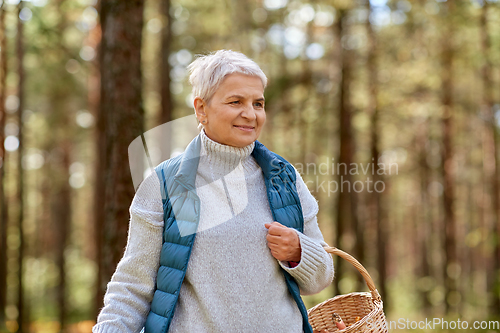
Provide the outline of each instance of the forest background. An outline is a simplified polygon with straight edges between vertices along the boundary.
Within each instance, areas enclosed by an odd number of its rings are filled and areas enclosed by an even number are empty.
[[[207,1],[185,0],[30,0],[6,0],[0,8],[0,170],[0,332],[89,332],[102,305],[103,292],[125,248],[131,199],[134,194],[127,150],[132,140],[156,126],[193,113],[186,68],[196,55],[223,49],[240,50],[260,64],[269,79],[266,95],[267,124],[259,140],[297,166],[320,204],[319,223],[327,242],[353,255],[366,266],[383,297],[388,320],[438,318],[453,320],[500,320],[500,198],[499,193],[500,57],[500,2],[491,0],[311,0],[219,0]],[[367,290],[358,272],[336,258],[336,278],[331,287],[316,295],[304,297],[308,308],[335,295]]]

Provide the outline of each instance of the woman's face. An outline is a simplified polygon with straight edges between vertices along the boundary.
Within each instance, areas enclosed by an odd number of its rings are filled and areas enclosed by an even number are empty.
[[[225,77],[217,90],[208,104],[198,97],[195,98],[194,103],[197,117],[203,124],[206,135],[211,139],[219,143],[236,147],[244,147],[255,141],[259,136],[266,119],[263,94],[264,90],[262,82],[259,77],[246,75],[238,73],[234,73]]]

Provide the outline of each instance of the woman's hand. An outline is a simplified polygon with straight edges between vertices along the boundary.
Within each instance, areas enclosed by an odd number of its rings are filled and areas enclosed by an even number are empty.
[[[299,237],[294,229],[284,226],[278,222],[274,222],[272,223],[266,223],[265,226],[268,230],[268,234],[266,237],[269,247],[274,258],[281,261],[292,261],[299,262],[301,258],[301,250]]]

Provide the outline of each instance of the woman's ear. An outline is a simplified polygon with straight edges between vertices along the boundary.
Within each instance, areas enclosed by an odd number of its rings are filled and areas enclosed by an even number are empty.
[[[205,111],[205,103],[202,98],[198,97],[196,97],[193,103],[196,115],[196,116],[200,122],[201,123],[207,122],[206,121],[206,116],[207,118]]]

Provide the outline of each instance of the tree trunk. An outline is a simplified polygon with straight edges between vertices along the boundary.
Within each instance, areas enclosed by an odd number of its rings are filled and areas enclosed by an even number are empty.
[[[379,170],[379,160],[380,156],[379,147],[379,113],[377,68],[377,42],[375,33],[368,16],[366,21],[366,25],[368,33],[369,44],[367,64],[369,73],[369,95],[368,112],[371,118],[371,149],[372,163],[374,163],[373,175],[373,182],[374,188],[369,198],[371,208],[370,212],[375,222],[377,234],[377,266],[379,277],[378,286],[386,308],[389,308],[389,302],[386,284],[387,278],[387,269],[386,264],[387,254],[387,250],[389,238],[386,233],[386,228],[384,224],[386,220],[384,217],[385,213],[382,206],[383,193],[375,190],[375,185],[384,181],[383,176],[378,174]],[[369,12],[372,11],[371,5],[368,1]]]
[[[428,139],[428,121],[426,120],[419,125],[419,129],[417,130],[416,143],[419,159],[420,189],[420,202],[419,225],[417,228],[417,235],[419,246],[420,260],[416,263],[420,265],[418,277],[421,278],[429,277],[431,275],[428,255],[430,251],[430,221],[432,221],[432,216],[430,208],[431,204],[429,197],[428,190],[430,182],[430,171],[427,162],[428,153],[426,148],[426,144]],[[428,296],[429,290],[425,289],[420,291],[420,298],[423,306],[421,307],[430,315],[431,304]]]
[[[66,262],[64,253],[66,248],[69,236],[71,223],[71,188],[68,181],[70,176],[69,170],[70,164],[71,143],[67,137],[68,133],[63,131],[64,137],[59,147],[59,150],[62,156],[60,165],[54,166],[61,176],[57,181],[55,197],[54,198],[55,202],[53,206],[52,218],[55,220],[55,226],[57,227],[56,238],[56,264],[58,268],[59,282],[57,288],[57,301],[59,313],[60,332],[66,332],[67,320],[67,312],[66,291],[67,287],[66,276]]]
[[[300,135],[300,144],[299,142],[300,156],[299,161],[305,165],[308,152],[308,144],[309,138],[308,131],[310,127],[310,122],[306,119],[304,119],[305,111],[308,106],[309,99],[303,99],[296,110],[297,115],[295,117],[297,122],[295,126],[298,127]],[[311,62],[306,56],[302,62],[302,76],[300,84],[304,86],[307,92],[312,96],[314,93],[313,75],[311,66]],[[310,44],[313,38],[313,26],[311,22],[309,22],[306,27],[306,40],[305,45]]]
[[[169,62],[169,57],[171,53],[172,37],[172,28],[173,18],[170,12],[171,4],[171,0],[163,0],[161,3],[163,15],[167,20],[166,25],[162,31],[161,54],[161,70],[162,74],[161,79],[161,111],[158,124],[161,125],[171,121],[173,112],[173,98],[170,87],[171,83],[170,75],[171,69]],[[172,133],[165,129],[161,134],[161,142],[166,143],[162,145],[161,154],[162,152],[161,161],[162,161],[170,158],[171,152],[171,146],[170,142]]]
[[[500,313],[500,280],[497,273],[500,267],[500,261],[498,237],[500,234],[499,224],[500,218],[500,200],[499,196],[500,192],[498,176],[498,168],[499,164],[498,157],[498,134],[493,107],[494,101],[493,93],[492,89],[494,85],[491,75],[492,71],[492,66],[490,58],[490,51],[491,45],[488,28],[488,13],[489,3],[485,1],[481,12],[480,23],[481,44],[483,55],[482,77],[483,85],[483,105],[482,112],[484,112],[487,120],[486,124],[488,135],[487,143],[488,147],[486,153],[490,155],[491,165],[488,176],[490,185],[490,190],[492,201],[492,205],[493,225],[487,226],[491,231],[491,235],[496,235],[495,244],[495,249],[493,255],[493,265],[487,274],[488,278],[488,289],[492,291],[491,309],[490,310],[492,314],[496,314]]]
[[[96,277],[96,284],[93,311],[94,318],[96,317],[103,305],[103,299],[106,288],[107,280],[101,280],[103,270],[102,266],[103,262],[102,257],[103,235],[103,229],[105,217],[104,203],[105,191],[105,169],[104,171],[106,156],[106,138],[105,134],[106,124],[106,115],[102,95],[102,83],[101,81],[98,105],[96,105],[95,114],[96,121],[95,138],[95,142],[96,160],[94,172],[94,187],[93,210],[93,231],[95,239],[95,260],[97,264],[97,269],[98,273]],[[103,51],[105,40],[103,37],[103,21],[102,0],[98,3],[100,22],[100,26],[95,28],[101,30],[100,37],[100,43],[97,47],[97,51],[98,57],[96,57],[95,64],[97,70],[100,74],[104,56]]]
[[[432,274],[429,254],[432,248],[431,243],[431,232],[433,216],[432,211],[432,202],[429,197],[429,185],[431,181],[432,171],[427,163],[428,151],[427,145],[429,141],[430,122],[428,116],[419,116],[424,119],[415,119],[418,123],[416,126],[415,141],[415,145],[418,163],[418,173],[420,190],[418,204],[415,204],[415,209],[416,222],[414,226],[417,255],[415,259],[415,278],[421,281],[427,281],[421,279],[429,279]],[[411,34],[411,38],[415,41],[414,48],[425,48],[425,41],[423,24],[416,14],[425,6],[425,1],[419,0],[413,7],[420,7],[408,13],[408,30]],[[418,288],[418,295],[422,304],[421,308],[426,315],[431,315],[432,307],[429,297],[430,286],[424,285]],[[418,91],[418,87],[414,95],[417,103],[425,103],[426,91]]]
[[[18,327],[18,331],[23,333],[27,331],[25,314],[24,297],[24,267],[24,228],[23,224],[24,216],[24,171],[22,165],[22,159],[24,151],[23,122],[22,118],[24,106],[24,76],[23,60],[24,54],[23,37],[24,27],[19,15],[23,7],[23,2],[20,2],[18,6],[17,37],[16,44],[17,48],[18,74],[18,89],[19,107],[17,111],[19,132],[18,133],[19,146],[17,153],[18,182],[17,187],[18,191],[17,198],[19,204],[18,219],[19,246],[18,251],[18,289],[17,298],[18,316],[17,321]]]
[[[71,215],[72,207],[72,190],[69,182],[72,146],[72,136],[74,132],[73,122],[68,109],[71,102],[67,94],[67,90],[60,86],[55,86],[50,91],[49,97],[52,111],[48,117],[50,123],[63,125],[54,129],[47,148],[58,157],[50,165],[49,172],[53,175],[49,185],[50,201],[50,220],[52,228],[51,235],[53,242],[52,254],[55,262],[59,282],[55,288],[55,298],[58,314],[59,332],[67,332],[68,314],[67,282],[66,259],[65,254],[69,240],[72,223]],[[68,28],[69,24],[68,17],[64,13],[63,7],[68,0],[58,0],[54,3],[62,14],[57,26],[59,36],[58,40],[62,42],[64,33]],[[62,67],[57,76],[63,79],[68,73]],[[57,46],[64,49],[63,43]]]
[[[353,161],[354,148],[351,122],[352,112],[349,97],[349,89],[351,78],[351,52],[342,47],[342,38],[345,34],[346,17],[348,13],[346,9],[339,9],[336,28],[339,48],[342,53],[340,60],[341,74],[339,91],[340,95],[339,101],[339,141],[340,149],[338,161],[339,166],[338,179],[338,193],[336,206],[337,208],[337,221],[335,237],[335,246],[349,252],[353,249],[348,248],[344,241],[346,236],[352,236],[353,228],[356,230],[357,225],[355,201],[355,193],[352,189],[352,178],[349,172],[350,165]],[[337,275],[335,281],[335,286],[337,292],[338,290],[338,283],[343,278],[342,265],[342,261],[337,258],[336,265],[336,269]],[[358,253],[353,254],[360,259]]]
[[[105,146],[105,152],[100,152],[100,166],[105,176],[95,182],[103,182],[104,187],[98,195],[104,194],[104,200],[95,204],[103,206],[104,210],[97,213],[96,223],[101,233],[100,242],[99,264],[100,294],[104,293],[106,284],[110,279],[122,255],[126,244],[129,216],[129,207],[134,195],[134,189],[130,173],[128,157],[128,146],[134,139],[142,133],[144,114],[141,99],[142,82],[141,77],[141,38],[143,22],[143,0],[133,1],[101,0],[101,26],[103,32],[101,46],[101,108],[97,126],[104,126],[98,129],[98,133],[103,133],[104,140],[98,143]]]
[[[454,190],[453,149],[452,145],[453,135],[452,131],[453,127],[453,64],[454,54],[452,42],[452,37],[451,12],[453,5],[447,2],[445,8],[444,25],[441,56],[442,66],[442,100],[443,112],[441,120],[442,134],[442,157],[441,170],[443,182],[444,233],[444,243],[445,259],[444,275],[446,303],[446,311],[457,311],[457,306],[452,300],[457,297],[457,276],[454,272],[458,266],[456,243],[456,224],[454,210]]]
[[[4,144],[5,138],[6,112],[5,108],[6,90],[7,58],[7,47],[5,29],[5,14],[4,1],[0,6],[0,322],[2,326],[5,321],[6,295],[7,291],[7,233],[8,217],[4,179],[5,179],[5,170],[7,163],[7,157]],[[0,325],[0,330],[3,328]]]

